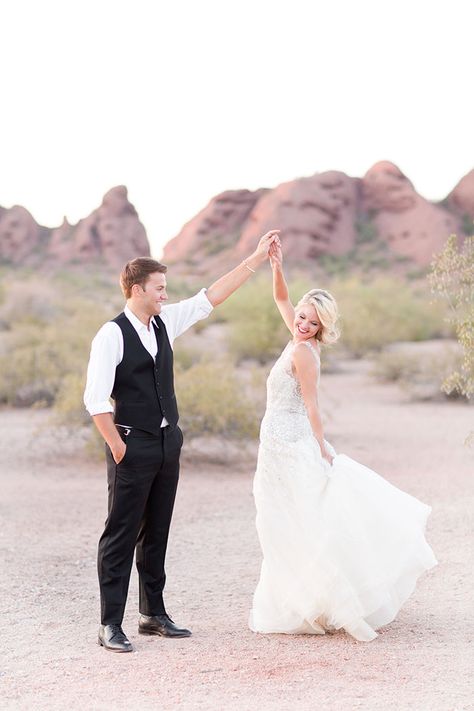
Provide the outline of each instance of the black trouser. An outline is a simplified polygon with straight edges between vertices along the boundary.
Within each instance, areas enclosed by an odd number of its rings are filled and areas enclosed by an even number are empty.
[[[169,531],[179,475],[179,458],[183,437],[179,427],[172,428],[167,426],[156,436],[133,428],[127,436],[120,433],[127,446],[126,454],[117,466],[107,445],[106,451],[108,486],[108,515],[98,549],[98,571],[101,600],[101,624],[122,624],[135,548],[140,587],[139,608],[142,614],[155,615],[164,614],[163,591],[165,583],[165,557]]]

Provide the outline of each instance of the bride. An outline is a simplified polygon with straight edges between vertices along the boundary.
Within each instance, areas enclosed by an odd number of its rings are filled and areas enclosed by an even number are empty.
[[[373,471],[343,454],[338,454],[324,437],[319,405],[320,355],[321,344],[335,343],[339,335],[337,325],[338,313],[335,299],[326,290],[314,289],[305,294],[295,309],[290,302],[282,266],[282,252],[277,242],[270,249],[275,301],[292,338],[271,370],[267,383],[267,408],[261,425],[260,442],[254,485],[254,494],[257,512],[256,524],[263,555],[261,574],[254,596],[249,625],[253,631],[262,633],[321,634],[342,628],[359,641],[369,641],[377,636],[375,630],[391,622],[412,592],[421,573],[436,565],[436,559],[423,534],[430,507],[396,488]]]

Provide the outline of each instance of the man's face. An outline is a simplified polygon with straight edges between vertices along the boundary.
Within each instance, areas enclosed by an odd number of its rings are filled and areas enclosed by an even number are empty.
[[[161,307],[168,299],[166,288],[167,285],[165,273],[156,272],[151,274],[146,282],[144,287],[139,293],[140,305],[149,316],[159,315],[161,311]]]

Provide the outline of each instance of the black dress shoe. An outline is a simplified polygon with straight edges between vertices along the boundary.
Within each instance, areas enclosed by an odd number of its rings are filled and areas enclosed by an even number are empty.
[[[166,614],[151,616],[141,614],[139,620],[139,625],[138,630],[139,634],[156,635],[173,638],[177,638],[190,637],[192,633],[187,629],[177,627],[170,617]]]
[[[110,651],[117,652],[132,652],[133,648],[123,631],[120,625],[116,624],[110,625],[102,625],[99,627],[98,640],[98,644]]]

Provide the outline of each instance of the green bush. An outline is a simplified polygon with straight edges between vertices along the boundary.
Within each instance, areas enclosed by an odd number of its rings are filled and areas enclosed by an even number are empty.
[[[59,317],[47,325],[20,323],[6,335],[6,341],[3,352],[0,356],[0,401],[17,406],[46,405],[53,404],[65,378],[70,375],[77,375],[84,378],[92,338],[100,325],[107,319],[101,310],[87,302],[76,312]]]
[[[188,438],[209,434],[235,438],[254,437],[258,434],[259,419],[252,401],[245,393],[245,385],[238,375],[233,362],[221,361],[219,362],[203,362],[196,364],[185,370],[178,368],[176,372],[176,389],[180,412],[180,423]]]
[[[390,349],[378,354],[374,358],[371,374],[377,379],[383,382],[397,382],[414,400],[439,400],[448,397],[459,397],[458,393],[446,394],[442,389],[442,384],[452,369],[458,367],[461,359],[461,355],[459,349],[447,344],[442,347],[438,347],[430,352],[425,349],[416,350],[412,348],[403,347]],[[406,347],[414,344],[405,344]]]
[[[64,381],[72,375],[84,380],[91,340],[98,328],[109,316],[110,301],[113,290],[111,284],[90,290],[90,295],[81,282],[79,286],[72,280],[71,284],[64,283],[62,276],[48,280],[20,273],[4,281],[4,298],[0,308],[0,320],[3,329],[0,353],[0,402],[18,406],[48,406],[54,404],[58,395],[64,388]]]
[[[420,357],[413,354],[409,354],[397,351],[384,351],[374,356],[371,374],[378,380],[382,382],[399,382],[403,380],[409,380],[417,374],[420,370]]]
[[[282,320],[273,300],[271,280],[268,276],[256,278],[243,287],[219,307],[220,315],[229,325],[229,351],[238,360],[245,358],[251,358],[263,363],[278,355],[282,347],[288,340],[290,335]]]
[[[173,351],[173,355],[174,365],[175,369],[187,370],[199,360],[199,354],[195,354],[197,353],[191,349],[184,347],[179,342],[174,345]]]
[[[58,424],[75,435],[80,427],[85,434],[85,450],[88,455],[95,459],[103,458],[104,448],[104,441],[92,421],[83,404],[83,395],[85,383],[85,378],[83,374],[71,373],[64,377],[57,392],[51,420],[54,424]]]
[[[57,391],[55,401],[55,412],[58,420],[63,424],[74,426],[81,424],[89,424],[91,419],[84,407],[83,400],[83,396],[85,384],[85,378],[83,373],[67,373],[62,379]]]
[[[341,316],[342,335],[341,342],[354,356],[360,357],[371,351],[378,350],[385,345],[397,341],[418,341],[445,335],[449,332],[444,323],[444,311],[430,303],[428,294],[417,291],[414,287],[393,279],[380,277],[369,283],[365,283],[355,278],[334,282],[329,286],[338,303]]]
[[[464,214],[462,217],[462,231],[465,235],[470,237],[474,235],[474,221],[469,214]]]
[[[456,235],[451,235],[443,251],[434,258],[429,280],[432,291],[448,305],[449,310],[446,319],[452,326],[459,344],[462,350],[462,358],[459,364],[446,378],[442,388],[448,393],[457,392],[470,399],[474,393],[474,237],[467,238],[462,245],[458,243]]]
[[[372,221],[366,216],[356,221],[354,225],[356,234],[356,244],[363,244],[369,242],[373,242],[377,240],[378,234],[377,229]]]
[[[61,302],[57,292],[51,282],[34,277],[26,280],[24,279],[8,282],[4,285],[2,303],[0,309],[0,319],[4,329],[11,330],[20,325],[44,326],[57,317]]]
[[[429,294],[412,285],[393,278],[379,277],[369,282],[363,281],[358,276],[347,279],[338,278],[320,283],[311,283],[304,277],[290,283],[290,293],[294,305],[308,289],[318,286],[328,289],[336,297],[341,315],[342,335],[340,345],[358,358],[387,344],[398,341],[415,341],[450,335],[450,329],[446,326],[444,317],[445,311],[431,303]],[[270,277],[261,275],[245,285],[217,310],[220,318],[227,322],[229,330],[228,343],[229,353],[238,361],[248,357],[262,363],[270,361],[279,355],[283,346],[291,337],[273,301]]]
[[[17,274],[3,278],[0,308],[0,402],[20,406],[53,406],[56,419],[72,427],[91,422],[83,407],[82,397],[91,340],[100,326],[122,307],[123,302],[116,280],[98,273],[64,275],[42,280],[35,275]],[[264,364],[275,359],[291,336],[273,302],[271,276],[267,267],[266,274],[256,275],[213,314],[212,319],[193,329],[198,332],[205,326],[206,332],[198,337],[192,332],[176,346],[176,384],[184,428],[191,437],[207,433],[238,438],[256,435],[264,404],[264,367],[253,369],[237,363],[248,357]],[[290,282],[290,291],[294,305],[309,288],[319,286],[329,289],[337,298],[343,318],[342,344],[358,356],[394,341],[428,338],[445,331],[442,312],[429,304],[426,296],[401,282],[381,278],[368,285],[356,279],[313,284],[302,276]],[[227,351],[228,359],[215,361],[215,354]],[[183,297],[187,295],[184,283],[178,285]],[[331,362],[323,360],[323,368],[331,367]],[[226,322],[221,330],[217,322]],[[338,349],[329,351],[337,355]],[[209,362],[199,360],[204,356]]]

